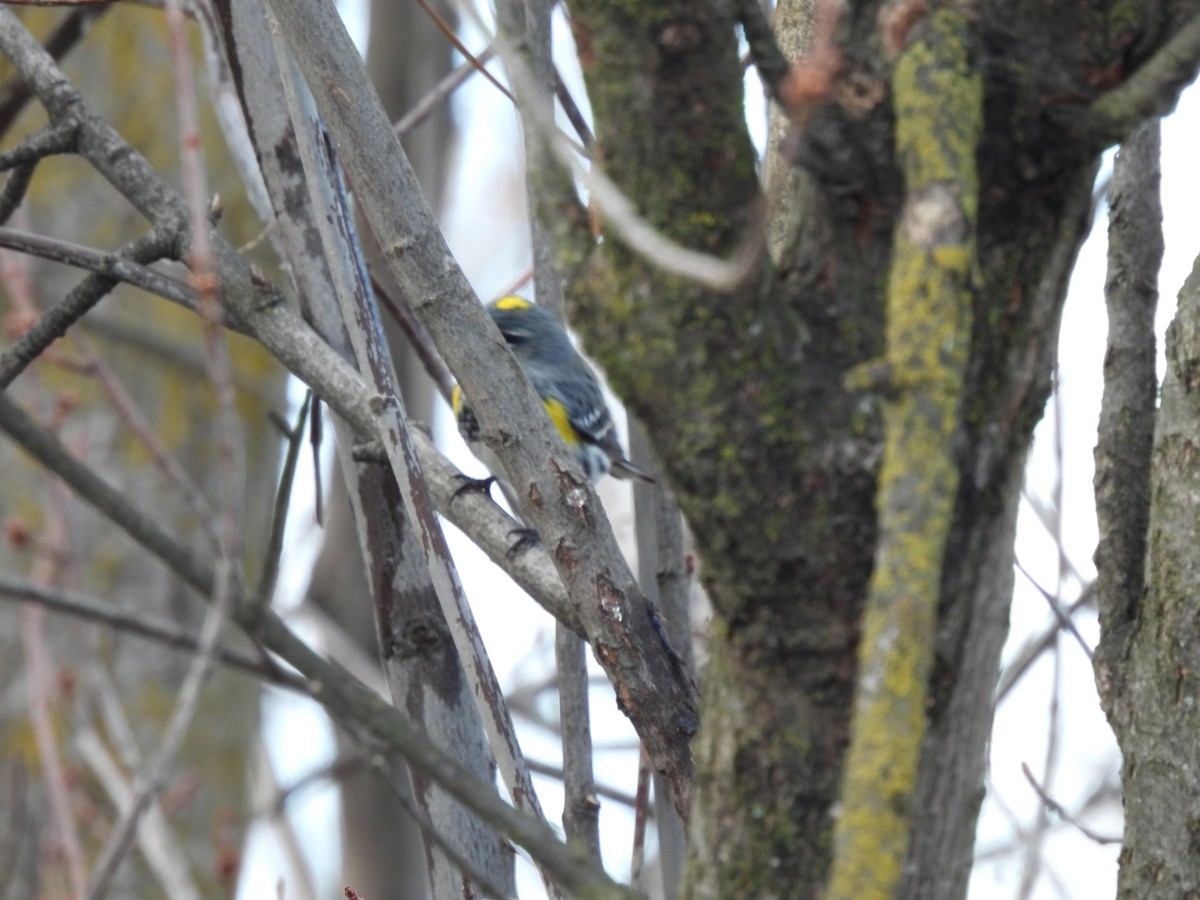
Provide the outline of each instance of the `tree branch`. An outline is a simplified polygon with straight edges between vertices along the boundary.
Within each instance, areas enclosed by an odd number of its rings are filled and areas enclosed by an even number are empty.
[[[1195,78],[1200,65],[1200,14],[1195,14],[1147,61],[1127,80],[1092,103],[1075,129],[1082,141],[1096,152],[1122,141],[1141,123],[1152,117],[1161,117],[1173,109],[1180,91]]]
[[[1139,126],[1121,146],[1115,163],[1110,199],[1108,262],[1105,296],[1108,318],[1108,334],[1103,374],[1104,386],[1096,446],[1094,485],[1099,533],[1096,555],[1098,599],[1102,636],[1096,663],[1103,704],[1111,712],[1118,687],[1119,665],[1128,628],[1136,619],[1145,584],[1151,495],[1151,468],[1158,388],[1155,318],[1158,301],[1157,278],[1164,250],[1160,188],[1160,124],[1156,118]]]
[[[970,343],[978,190],[975,152],[983,125],[983,83],[967,64],[970,24],[959,10],[945,7],[932,14],[923,33],[898,61],[893,74],[897,159],[906,181],[905,207],[896,228],[887,299],[887,367],[891,382],[884,403],[885,450],[879,478],[879,538],[859,644],[857,690],[842,790],[842,812],[835,827],[834,858],[827,896],[832,900],[897,895],[912,829],[919,760],[925,735],[928,679],[933,667],[938,604],[960,476],[954,439],[960,434],[959,412]]]
[[[173,255],[179,232],[173,228],[157,228],[115,253],[106,253],[66,242],[0,226],[0,246],[90,270],[96,273],[82,281],[60,302],[44,313],[28,330],[0,355],[0,390],[4,389],[30,364],[56,340],[64,335],[69,327],[85,315],[120,283],[124,282],[193,307],[199,299],[189,286],[143,265]]]
[[[498,453],[522,501],[521,515],[538,530],[579,613],[598,658],[616,686],[622,707],[649,748],[656,767],[665,772],[678,806],[686,812],[693,761],[689,743],[697,723],[694,689],[655,630],[646,603],[624,561],[594,491],[547,418],[522,369],[497,334],[493,323],[474,295],[444,241],[359,62],[357,52],[332,8],[315,0],[283,3],[272,0],[294,55],[304,72],[353,183],[373,187],[358,196],[398,281],[478,411],[485,440]]]
[[[307,681],[311,695],[328,710],[334,721],[361,740],[368,752],[399,753],[413,766],[430,777],[489,824],[529,851],[569,891],[602,890],[605,896],[634,897],[632,893],[615,883],[560,841],[550,826],[510,806],[456,759],[428,743],[423,734],[392,707],[339,666],[329,663],[302,641],[272,611],[260,609],[251,596],[232,596],[231,614],[235,622],[266,647],[296,668]],[[83,500],[119,527],[168,566],[174,574],[203,596],[209,596],[215,579],[211,568],[170,537],[91,470],[70,455],[56,438],[44,430],[6,395],[0,393],[0,428],[40,463],[61,478]]]
[[[68,590],[47,588],[0,573],[0,596],[11,600],[36,603],[52,611],[73,616],[169,646],[193,652],[198,648],[198,636],[180,629],[170,622],[154,618],[144,613],[131,613],[84,594]],[[302,679],[272,663],[269,658],[254,657],[226,648],[218,651],[218,659],[226,665],[274,685],[308,695],[308,687]]]

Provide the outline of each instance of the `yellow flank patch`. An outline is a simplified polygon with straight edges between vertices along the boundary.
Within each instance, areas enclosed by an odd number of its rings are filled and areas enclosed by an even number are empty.
[[[463,403],[463,394],[460,386],[457,383],[453,386],[451,400],[453,413],[457,417],[460,413]]]
[[[511,295],[502,298],[495,303],[496,309],[507,310],[517,310],[530,308],[532,304],[528,301],[520,297]]]
[[[570,422],[566,408],[562,402],[554,398],[544,398],[544,403],[546,410],[559,433],[569,447],[577,446],[580,442],[576,432]]]

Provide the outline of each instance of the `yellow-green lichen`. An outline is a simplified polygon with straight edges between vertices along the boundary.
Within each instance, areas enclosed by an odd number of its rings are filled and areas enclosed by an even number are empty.
[[[865,612],[859,658],[860,677],[842,795],[843,813],[836,828],[833,870],[827,896],[833,900],[887,900],[897,893],[908,843],[912,798],[924,732],[925,691],[933,660],[933,643],[942,568],[959,476],[953,448],[970,334],[975,220],[979,203],[975,153],[982,122],[982,79],[969,68],[970,29],[962,13],[944,8],[931,16],[926,29],[897,64],[894,77],[897,159],[905,179],[908,212],[897,227],[888,289],[886,370],[891,382],[883,403],[885,446],[879,481],[879,544]]]

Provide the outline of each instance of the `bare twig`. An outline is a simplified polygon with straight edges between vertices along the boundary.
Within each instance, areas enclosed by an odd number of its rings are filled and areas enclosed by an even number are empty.
[[[158,748],[136,780],[133,795],[97,858],[85,896],[88,900],[103,897],[110,881],[125,855],[145,813],[165,786],[168,767],[175,756],[198,707],[201,691],[214,668],[217,656],[217,645],[223,630],[233,587],[232,565],[228,559],[219,559],[216,577],[216,592],[202,628],[197,654],[180,689],[177,702]]]
[[[38,162],[49,156],[73,152],[76,148],[76,142],[78,135],[78,124],[69,118],[60,122],[52,123],[42,128],[13,148],[0,153],[0,171],[6,171],[16,167]]]
[[[550,115],[532,100],[538,93],[538,80],[504,38],[498,37],[495,44],[502,57],[518,97],[523,115],[528,116],[551,153],[563,167],[586,186],[591,201],[603,215],[613,235],[630,249],[664,271],[686,278],[717,291],[732,291],[748,278],[760,260],[765,240],[764,215],[760,208],[750,218],[746,236],[727,260],[682,246],[662,233],[638,213],[634,204],[598,166],[583,167],[572,149],[562,138]]]
[[[595,142],[595,138],[583,114],[570,92],[559,71],[555,68],[555,81],[554,86],[555,94],[567,118],[579,137],[586,156],[590,157]]]
[[[613,800],[632,809],[636,803],[636,796],[607,785],[595,784],[594,789],[597,796]],[[554,778],[563,781],[564,775],[562,767],[531,759],[527,761],[532,772]]]
[[[14,167],[4,185],[3,190],[0,194],[0,224],[7,222],[23,200],[35,170],[35,163],[24,163]]]
[[[199,900],[201,895],[188,869],[187,855],[175,839],[170,824],[156,800],[149,804],[137,828],[138,847],[163,890],[163,896],[178,900]],[[122,772],[95,730],[87,727],[75,736],[75,745],[81,757],[120,814],[130,808],[134,801],[134,791],[127,776]]]
[[[494,52],[490,46],[476,55],[466,54],[468,61],[456,67],[394,124],[393,128],[398,138],[404,138],[427,119],[431,115],[472,75],[480,71],[487,73],[484,65],[492,56]]]
[[[650,792],[651,774],[648,757],[643,747],[639,753],[636,802],[634,809],[635,817],[631,858],[631,886],[636,890],[644,890],[642,879],[645,856],[645,841],[648,821],[650,816]]]
[[[275,834],[291,872],[288,896],[294,900],[316,900],[320,896],[315,888],[308,860],[295,829],[285,810],[286,802],[304,787],[337,775],[329,766],[346,764],[348,758],[341,758],[308,774],[287,789],[281,789],[269,752],[260,740],[253,749],[254,767],[252,782],[254,817],[264,819]],[[361,766],[364,760],[349,758]]]
[[[997,706],[1015,686],[1029,669],[1055,642],[1057,633],[1062,630],[1061,620],[1056,610],[1053,614],[1054,622],[1040,634],[1027,640],[1015,657],[1004,670],[999,680],[994,701]],[[1068,616],[1072,616],[1081,609],[1095,602],[1095,582],[1087,585],[1077,599],[1070,604],[1066,611]]]
[[[555,649],[559,704],[559,722],[562,748],[564,801],[563,826],[568,839],[578,843],[594,860],[601,861],[599,826],[600,803],[597,798],[592,767],[592,748],[590,728],[588,679],[585,646],[580,638],[561,624],[556,624]]]
[[[80,896],[86,881],[86,868],[70,800],[66,776],[50,711],[50,693],[53,683],[52,666],[42,627],[44,610],[33,604],[22,609],[21,624],[21,644],[25,654],[31,695],[29,705],[31,722],[40,764],[47,791],[54,828],[60,844],[68,883],[74,896]],[[30,580],[34,585],[45,586],[52,582],[57,559],[62,553],[66,538],[64,521],[60,510],[50,511],[43,537],[43,549],[34,561]]]
[[[417,0],[418,5],[422,8],[454,48],[466,58],[469,64],[477,70],[498,90],[510,100],[514,100],[512,92],[497,80],[483,65],[484,59],[475,57],[458,38],[453,27],[448,23],[429,5],[428,0]]]
[[[97,273],[85,279],[60,302],[45,312],[37,322],[0,355],[0,390],[6,388],[16,376],[122,281],[193,306],[197,298],[188,286],[141,264],[171,255],[176,236],[170,229],[155,229],[128,245],[117,253],[105,253],[54,239],[0,227],[0,246],[90,270]]]
[[[83,367],[94,375],[116,411],[148,453],[156,466],[181,492],[185,501],[197,516],[214,547],[219,543],[212,510],[204,495],[179,461],[163,444],[129,392],[112,369],[81,334],[74,339],[87,357]]]
[[[1018,560],[1014,560],[1014,565],[1025,577],[1034,588],[1042,595],[1059,624],[1059,628],[1071,634],[1090,660],[1092,657],[1092,650],[1071,619],[1069,610],[1063,608],[1060,599],[1040,585]]]
[[[1048,809],[1088,838],[1100,845],[1117,844],[1122,842],[1122,837],[1102,835],[1085,826],[1070,814],[1056,801],[1050,796],[1034,777],[1027,764],[1022,763],[1022,771],[1031,786]]]
[[[301,450],[303,446],[307,420],[312,400],[312,392],[308,391],[297,415],[296,424],[290,429],[281,421],[277,422],[287,441],[287,447],[276,493],[270,531],[264,555],[265,562],[255,593],[260,604],[265,605],[270,603],[274,589],[283,548],[283,541],[292,488]]]
[[[172,623],[141,612],[131,613],[79,592],[42,586],[0,573],[0,597],[37,604],[49,610],[73,616],[169,646],[194,652],[198,649],[199,639],[195,634],[182,630]],[[218,654],[219,660],[226,665],[274,685],[307,694],[308,689],[303,679],[261,657],[253,657],[232,649],[221,649]]]

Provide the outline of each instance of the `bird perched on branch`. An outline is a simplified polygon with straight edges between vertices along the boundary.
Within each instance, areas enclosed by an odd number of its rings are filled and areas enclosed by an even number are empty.
[[[520,297],[506,296],[488,306],[488,311],[528,376],[557,430],[585,473],[594,484],[611,472],[615,477],[653,482],[652,478],[627,459],[617,437],[615,426],[596,375],[572,344],[566,330],[551,313]],[[482,441],[480,424],[459,386],[455,385],[452,395],[453,410],[459,430],[473,452],[494,472],[502,472],[494,456]]]

